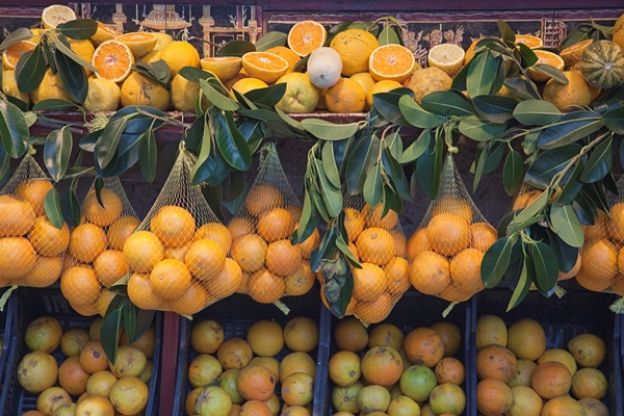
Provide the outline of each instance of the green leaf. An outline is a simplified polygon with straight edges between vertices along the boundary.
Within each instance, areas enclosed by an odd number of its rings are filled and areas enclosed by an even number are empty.
[[[484,285],[487,289],[495,288],[500,282],[509,268],[511,258],[512,248],[516,244],[517,236],[515,235],[510,235],[497,240],[486,252],[483,257],[481,264],[481,278]]]
[[[88,91],[88,86],[86,74],[84,68],[69,57],[57,50],[54,56],[55,62],[58,70],[58,74],[62,81],[64,87],[66,91],[73,100],[82,104],[86,98]]]
[[[47,99],[49,100],[44,100],[37,103],[32,106],[32,111],[63,111],[77,108],[76,104],[72,103],[72,102],[60,99]]]
[[[423,153],[416,161],[416,174],[420,187],[427,197],[432,201],[437,195],[439,188],[442,165],[443,147],[442,140],[436,139],[432,140],[428,150]]]
[[[513,118],[512,113],[518,102],[512,98],[494,95],[481,95],[483,96],[473,97],[473,104],[478,115],[483,119],[492,123],[505,123]]]
[[[98,26],[96,20],[86,19],[77,19],[75,20],[69,21],[61,24],[56,27],[56,30],[64,35],[73,39],[82,40],[91,38],[96,31]]]
[[[449,115],[464,116],[474,114],[472,106],[469,100],[460,93],[455,91],[435,91],[422,98],[421,105],[425,110],[441,115]]]
[[[517,47],[521,57],[521,62],[523,67],[527,68],[536,64],[538,60],[538,58],[534,51],[523,43],[517,43]]]
[[[520,188],[522,184],[522,180],[524,171],[523,166],[523,161],[520,153],[513,149],[510,149],[505,161],[503,168],[503,185],[506,193],[510,196],[514,195]]]
[[[507,226],[507,234],[510,234],[519,231],[528,226],[537,223],[542,217],[542,210],[546,207],[548,200],[548,192],[543,191],[538,198],[537,198],[528,206],[522,210],[511,220]]]
[[[373,114],[377,113],[389,123],[399,126],[409,126],[409,123],[404,118],[399,107],[399,100],[404,96],[413,97],[413,93],[410,89],[402,87],[383,93],[377,93],[373,95],[373,103],[371,111]]]
[[[199,82],[199,80],[217,80],[216,76],[210,72],[204,71],[202,69],[194,67],[187,66],[182,68],[181,68],[178,74],[190,81],[195,82]]]
[[[321,140],[333,141],[346,139],[352,136],[356,133],[360,126],[357,122],[345,124],[337,124],[325,120],[314,118],[307,118],[301,121],[301,127],[309,133]]]
[[[394,29],[392,25],[387,24],[382,29],[377,37],[378,41],[380,45],[395,44],[401,44],[401,41],[397,33]]]
[[[256,51],[256,48],[251,42],[238,40],[234,40],[229,42],[221,48],[219,50],[217,53],[218,56],[233,56],[242,57],[245,53],[250,52]]]
[[[14,158],[18,158],[26,152],[28,143],[30,136],[28,127],[24,115],[17,106],[7,101],[0,99],[0,139],[6,151]]]
[[[515,43],[515,35],[512,29],[507,22],[498,19],[497,24],[500,36],[503,40],[504,41],[508,43]]]
[[[144,179],[148,182],[152,183],[154,180],[156,175],[157,161],[157,150],[154,130],[150,128],[141,137],[140,147],[139,168]]]
[[[555,105],[548,101],[535,99],[522,100],[513,111],[513,115],[516,120],[522,124],[528,126],[544,126],[556,122],[561,117],[561,113]]]
[[[124,303],[117,299],[121,296],[116,296],[111,303],[104,317],[100,334],[102,342],[102,346],[104,351],[107,355],[109,361],[114,362],[116,361],[117,349],[121,338],[123,317],[122,316],[122,312],[124,308]]]
[[[228,111],[235,111],[239,109],[238,103],[230,98],[222,94],[215,89],[208,81],[201,79],[199,81],[200,87],[204,95],[208,100],[213,105],[221,110]]]
[[[375,162],[367,171],[363,189],[363,195],[365,200],[369,205],[373,206],[377,204],[381,201],[383,194],[383,184],[381,176],[381,166]]]
[[[545,293],[554,288],[557,283],[558,273],[558,261],[551,247],[540,241],[533,244],[529,245],[529,251],[535,275],[535,281],[538,288]]]
[[[479,142],[488,141],[500,135],[506,131],[507,125],[505,124],[497,124],[483,121],[476,116],[463,117],[460,122],[458,128],[461,133],[474,140]]]
[[[8,34],[0,44],[0,51],[4,51],[10,46],[24,40],[28,40],[32,37],[32,33],[29,29],[24,27],[21,27]]]
[[[388,149],[384,149],[382,152],[382,163],[387,179],[390,181],[390,185],[386,182],[384,185],[385,190],[389,185],[391,188],[398,197],[399,201],[395,202],[398,204],[402,204],[400,198],[410,202],[412,198],[411,198],[408,180],[403,169],[397,160],[393,158]],[[398,208],[394,210],[401,211],[402,205]],[[387,191],[383,195],[389,195]]]
[[[217,146],[223,159],[233,168],[240,171],[247,171],[251,166],[251,155],[247,144],[238,131],[234,123],[233,117],[231,113],[222,114],[220,112],[215,114],[214,121],[214,130]]]
[[[85,61],[72,50],[69,41],[66,37],[61,34],[57,34],[59,35],[53,37],[53,46],[52,50],[56,49],[53,56],[53,62],[47,61],[48,65],[51,67],[54,72],[54,67],[51,65],[58,63],[57,55],[63,55],[67,61],[70,61],[81,67],[88,69],[95,73],[97,72],[94,66],[89,62]],[[56,66],[56,71],[60,72],[62,70]]]
[[[22,54],[16,66],[16,71],[15,75],[17,83],[18,89],[23,92],[33,92],[41,83],[46,71],[46,64],[41,44],[38,44],[33,51],[29,51]]]
[[[538,63],[540,64],[534,64],[531,68],[539,73],[546,75],[554,80],[560,84],[567,85],[569,81],[561,71],[551,65]]]
[[[354,139],[353,147],[347,156],[345,168],[345,179],[347,187],[347,192],[351,195],[355,195],[361,192],[368,168],[378,153],[380,144],[379,140],[368,135]]]
[[[576,198],[576,197],[583,188],[583,183],[578,180],[580,175],[584,168],[583,163],[578,162],[580,163],[576,163],[571,173],[564,176],[565,184],[562,189],[557,198],[556,203],[560,205],[571,204]]]
[[[557,124],[547,128],[539,135],[538,144],[539,148],[544,149],[553,149],[570,144],[582,139],[603,127],[602,119],[598,113],[591,111],[580,110],[567,113],[561,117]]]
[[[349,262],[351,264],[355,267],[362,268],[358,258],[354,254],[351,250],[346,242],[344,237],[342,235],[338,235],[335,244],[338,249],[345,257]]]
[[[287,34],[282,32],[276,31],[269,31],[264,34],[255,44],[255,50],[260,51],[264,51],[273,47],[280,46],[285,46],[287,38]]]
[[[133,65],[133,70],[162,85],[168,87],[171,80],[171,72],[167,64],[163,60],[159,60],[151,63],[145,63],[139,62]]]
[[[574,210],[571,205],[552,205],[550,211],[550,221],[552,226],[552,230],[568,245],[579,248],[584,244],[584,236],[583,229]]]
[[[323,168],[322,162],[315,158],[314,161],[316,174],[319,182],[322,200],[327,210],[327,213],[330,218],[337,218],[342,211],[342,195],[339,188],[333,186],[328,179]]]
[[[414,161],[420,157],[428,148],[432,139],[432,132],[428,129],[424,129],[421,133],[417,139],[404,151],[400,161],[401,164],[405,164],[410,163]]]
[[[522,262],[522,269],[514,290],[506,308],[506,312],[509,312],[521,303],[529,292],[532,282],[529,276],[529,272],[532,268],[528,263],[528,259],[523,257]]]
[[[602,119],[606,127],[612,131],[619,135],[624,135],[624,106],[620,106],[620,107],[609,111],[603,114]]]
[[[71,189],[65,192],[61,198],[61,209],[63,217],[67,222],[70,228],[76,227],[80,222],[80,204],[74,190]]]
[[[250,100],[255,104],[263,104],[269,107],[273,107],[279,102],[286,92],[287,84],[283,82],[283,83],[276,84],[265,88],[261,88],[252,90],[243,95]]]
[[[104,168],[115,158],[121,137],[122,134],[128,122],[130,115],[117,118],[112,118],[103,130],[99,137],[95,146],[95,155],[99,167]]]
[[[44,210],[48,219],[55,227],[59,229],[63,226],[64,222],[61,205],[60,196],[56,188],[53,188],[49,190],[44,199]]]
[[[602,179],[611,171],[613,163],[612,147],[613,139],[611,136],[609,138],[599,143],[591,153],[580,176],[580,180],[585,183],[593,183]]]
[[[466,81],[467,91],[472,98],[482,95],[487,95],[495,92],[493,88],[496,82],[496,76],[498,72],[498,68],[500,64],[501,58],[494,58],[488,49],[476,54],[469,64]]]
[[[324,172],[327,178],[332,185],[338,189],[342,188],[341,187],[341,183],[337,166],[334,154],[333,142],[325,142],[322,147],[322,164]]]
[[[306,240],[314,231],[318,222],[313,208],[313,204],[308,191],[305,191],[303,200],[301,216],[296,230],[291,237],[291,242],[294,244],[299,244]]]
[[[535,99],[540,100],[541,96],[535,84],[531,81],[524,78],[508,78],[503,83],[509,90],[511,94],[523,100],[528,99]]]
[[[406,121],[413,126],[424,129],[436,128],[444,123],[445,119],[444,117],[424,110],[419,104],[414,101],[413,97],[408,95],[404,95],[399,98],[398,104],[399,110]]]
[[[540,153],[529,167],[527,173],[526,182],[534,186],[541,188],[548,186],[555,175],[563,170],[573,157],[577,156],[581,148],[577,143],[570,145]]]
[[[65,174],[69,165],[69,161],[73,145],[73,137],[69,126],[65,125],[60,129],[54,130],[49,133],[44,144],[44,163],[52,179],[57,183]]]

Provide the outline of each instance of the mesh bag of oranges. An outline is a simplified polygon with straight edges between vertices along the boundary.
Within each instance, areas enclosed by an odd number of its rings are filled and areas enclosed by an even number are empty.
[[[484,288],[481,278],[481,264],[484,254],[497,239],[497,232],[486,220],[472,201],[455,166],[453,156],[449,153],[443,167],[438,196],[430,205],[421,223],[407,243],[407,251],[410,262],[410,280],[415,289],[424,294],[437,296],[450,302],[459,302],[467,300],[473,295]]]
[[[281,164],[274,143],[267,143],[261,150],[259,172],[242,205],[228,225],[233,241],[231,251],[232,258],[239,264],[243,272],[243,283],[238,291],[247,294],[255,301],[261,303],[275,303],[284,296],[299,296],[308,292],[313,286],[315,278],[309,263],[310,256],[321,240],[317,229],[301,244],[293,244],[290,239],[291,235],[297,227],[301,214],[301,206],[288,181]]]
[[[130,275],[127,285],[127,293],[131,302],[141,309],[171,311],[184,315],[193,315],[211,304],[235,293],[242,281],[242,273],[238,263],[227,257],[232,241],[228,228],[221,224],[203,196],[200,186],[192,185],[192,169],[196,162],[194,156],[182,148],[160,193],[146,217],[124,244],[123,253],[130,269]]]
[[[409,288],[409,264],[406,258],[406,238],[400,225],[398,213],[390,208],[386,213],[382,202],[372,207],[360,198],[353,198],[347,201],[343,210],[344,219],[343,223],[348,241],[348,247],[360,266],[350,265],[353,279],[353,287],[351,299],[345,311],[346,315],[354,315],[362,321],[368,324],[381,322],[387,317],[396,303]],[[325,289],[322,284],[321,294],[323,302],[327,305],[327,301],[324,297]]]
[[[19,286],[42,287],[50,286],[58,280],[63,269],[64,257],[70,241],[70,232],[67,224],[57,227],[47,217],[44,208],[44,201],[48,193],[53,187],[52,183],[32,156],[27,154],[21,162],[12,176],[0,192],[0,286]]]
[[[118,177],[97,179],[91,187],[82,204],[81,223],[72,230],[60,286],[63,295],[77,312],[85,316],[104,315],[115,294],[111,287],[124,282],[129,270],[122,251],[126,240],[135,230],[140,223],[130,203]]]

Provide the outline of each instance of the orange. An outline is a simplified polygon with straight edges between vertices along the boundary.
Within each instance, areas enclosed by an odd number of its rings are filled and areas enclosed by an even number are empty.
[[[377,82],[369,88],[366,92],[366,97],[367,107],[372,107],[374,103],[374,95],[381,93],[385,93],[393,90],[402,87],[402,84],[396,81],[392,80],[382,80]]]
[[[251,275],[248,281],[248,291],[251,298],[257,302],[262,303],[272,303],[278,300],[283,296],[285,289],[284,279],[263,268]]]
[[[314,251],[320,245],[321,237],[319,231],[315,228],[311,235],[304,241],[297,245],[301,251],[303,259],[309,259]]]
[[[312,352],[318,345],[319,334],[318,325],[312,319],[305,317],[296,317],[287,322],[284,328],[284,340],[288,348],[293,351],[304,352]]]
[[[86,265],[72,267],[64,271],[61,277],[60,288],[64,297],[74,304],[80,306],[90,304],[96,302],[100,294],[101,290],[100,285],[92,268]]]
[[[252,351],[248,342],[240,338],[230,338],[221,344],[217,351],[217,356],[224,369],[239,368],[239,369],[245,367],[250,361],[252,357]]]
[[[483,257],[483,252],[473,248],[467,248],[453,257],[450,263],[450,269],[451,279],[454,286],[461,291],[471,293],[475,293],[484,288],[481,278],[481,264]]]
[[[385,386],[390,386],[396,383],[399,379],[403,370],[403,362],[398,352],[392,347],[386,346],[384,347],[372,347],[363,357],[361,363],[361,369],[363,377],[368,383]]]
[[[608,222],[608,226],[609,232],[612,238],[622,241],[624,241],[624,203],[616,203],[611,207],[609,211],[610,215],[610,221]]]
[[[407,291],[410,286],[410,281],[409,277],[410,273],[410,269],[408,261],[401,257],[394,257],[389,263],[384,266],[384,271],[386,275],[387,289],[391,294],[401,294]]]
[[[423,251],[415,256],[410,268],[410,281],[414,288],[423,294],[436,295],[440,293],[451,283],[450,264],[446,258],[432,251]]]
[[[80,354],[79,359],[81,367],[88,373],[92,374],[96,372],[108,369],[108,360],[100,341],[89,341],[83,348]]]
[[[571,389],[574,396],[580,398],[586,398],[603,399],[607,392],[608,384],[606,377],[600,370],[593,368],[583,368],[576,373],[573,378]]]
[[[392,258],[394,254],[394,240],[391,234],[384,229],[376,227],[370,227],[361,232],[356,241],[356,246],[360,257],[364,262],[368,262],[382,266],[389,262]]]
[[[91,41],[97,45],[109,40],[113,39],[120,34],[115,29],[108,25],[98,21],[98,25],[95,33],[91,36]]]
[[[67,391],[59,387],[49,387],[38,395],[36,402],[37,411],[31,411],[20,414],[28,416],[34,414],[32,412],[37,415],[49,415],[55,413],[61,407],[72,403],[72,400]]]
[[[193,276],[200,280],[207,281],[214,277],[224,268],[225,264],[226,253],[222,247],[214,241],[206,239],[200,239],[192,243],[189,248],[184,257],[184,262]]]
[[[29,203],[37,216],[44,215],[44,201],[47,194],[53,187],[50,181],[44,180],[31,180],[29,181],[20,183],[17,187],[15,193],[18,196],[23,200]]]
[[[238,57],[225,56],[227,57],[207,57],[200,60],[200,64],[203,70],[210,72],[217,76],[222,81],[226,81],[235,77],[239,72],[241,68],[241,59]]]
[[[534,52],[538,59],[535,65],[540,64],[547,64],[554,67],[560,71],[563,71],[565,64],[563,59],[558,55],[552,52],[544,50],[535,50]],[[533,81],[542,82],[547,81],[551,78],[548,75],[541,73],[530,67],[529,66],[527,74]]]
[[[9,70],[15,69],[16,66],[23,53],[28,52],[34,50],[37,45],[33,42],[27,40],[23,40],[18,42],[11,45],[3,52],[2,56],[2,60],[4,69]]]
[[[281,192],[273,186],[265,184],[263,185],[256,185],[251,188],[246,197],[244,204],[247,211],[254,216],[258,216],[265,211],[272,208],[283,206],[284,198]]]
[[[368,93],[375,83],[375,81],[369,72],[361,72],[350,76],[350,78],[358,83],[363,89],[367,95],[368,97]]]
[[[287,210],[283,208],[274,208],[267,211],[260,216],[257,224],[258,234],[268,242],[285,239],[289,237],[295,225],[294,219],[291,213]]]
[[[93,264],[93,269],[100,283],[108,288],[113,285],[121,279],[128,273],[129,269],[122,252],[117,250],[106,250],[100,254]]]
[[[127,376],[119,379],[111,388],[109,398],[116,411],[121,414],[131,415],[141,413],[148,401],[148,386],[138,378],[131,376]]]
[[[247,400],[243,405],[240,410],[239,416],[271,416],[273,415],[271,410],[265,402],[256,400]]]
[[[62,338],[62,328],[58,320],[51,317],[42,316],[32,321],[27,325],[24,337],[24,341],[29,350],[40,351],[51,353],[58,348]]]
[[[133,55],[137,59],[147,54],[155,47],[157,42],[157,38],[153,35],[149,33],[145,32],[133,32],[129,33],[121,34],[114,39],[124,44],[131,50]]]
[[[472,297],[473,293],[469,292],[463,291],[458,288],[452,283],[445,288],[445,289],[440,292],[438,296],[443,299],[449,302],[462,302],[466,301]]]
[[[407,258],[407,240],[405,234],[400,229],[392,231],[391,232],[394,242],[394,253],[395,257]]]
[[[517,357],[508,349],[498,345],[488,345],[478,351],[477,356],[476,370],[479,378],[489,378],[499,380],[508,383],[514,378],[517,366]]]
[[[360,357],[352,351],[339,351],[333,355],[329,361],[329,371],[328,369],[329,376],[333,383],[339,386],[345,387],[353,384],[359,380],[361,374],[360,361]]]
[[[91,63],[96,69],[96,77],[107,79],[118,83],[124,81],[130,73],[135,60],[131,50],[128,46],[123,43],[116,40],[109,40],[100,44],[96,49],[92,57]]]
[[[486,415],[500,415],[505,414],[510,411],[513,405],[513,394],[511,389],[504,383],[499,380],[493,379],[484,379],[477,384],[477,407],[480,413]]]
[[[0,220],[0,237],[7,237],[12,236],[17,237],[26,234],[34,225],[36,218],[35,212],[30,204],[12,196],[8,195],[0,195],[0,208],[4,214]]]
[[[248,52],[242,56],[242,66],[248,76],[256,78],[269,84],[276,81],[287,72],[289,65],[286,59],[278,55],[267,52]]]
[[[324,97],[325,105],[328,111],[336,113],[342,113],[363,112],[366,106],[366,94],[361,86],[355,81],[349,78],[340,78],[336,84],[326,90]]]
[[[303,261],[297,272],[285,278],[285,294],[289,296],[300,296],[308,292],[313,287],[315,280],[314,274],[311,269],[309,262]]]
[[[26,238],[0,238],[0,275],[3,279],[10,280],[18,279],[24,276],[28,273],[35,267],[37,260],[37,255],[31,243]]]
[[[411,262],[416,256],[416,255],[424,251],[430,251],[431,249],[427,236],[426,228],[421,228],[413,233],[407,243],[407,257]]]
[[[441,254],[451,256],[456,254],[465,248],[470,244],[470,230],[469,223],[462,217],[454,213],[442,212],[432,217],[427,226],[427,238],[433,250]]]
[[[570,46],[562,50],[559,55],[564,60],[567,67],[571,67],[580,61],[583,52],[593,41],[593,39],[585,39]]]
[[[370,263],[361,263],[361,268],[353,268],[352,272],[353,276],[353,296],[359,301],[372,301],[381,295],[386,291],[387,285],[386,276],[383,270],[377,265]]]
[[[116,297],[117,293],[107,289],[101,291],[96,304],[97,311],[101,316],[105,316],[106,313],[113,299]]]
[[[143,75],[136,71],[132,71],[122,84],[120,90],[120,102],[122,107],[139,105],[155,107],[162,111],[166,110],[170,104],[170,92],[165,86],[147,76]],[[179,92],[176,89],[176,94]]]
[[[439,384],[452,383],[450,384],[461,385],[465,378],[465,370],[463,364],[458,359],[451,357],[447,357],[439,361],[435,368],[435,373]]]
[[[150,229],[160,240],[166,247],[179,247],[183,246],[192,239],[195,232],[195,220],[192,214],[184,208],[176,206],[171,205],[160,208],[150,221]]]
[[[370,332],[368,345],[370,348],[388,346],[392,347],[398,351],[402,348],[404,336],[400,329],[395,325],[388,323],[381,323],[383,324],[376,325]]]
[[[282,349],[284,345],[284,338],[282,328],[278,323],[266,320],[261,320],[254,323],[247,331],[247,340],[254,354],[263,357],[272,357],[278,354]]]
[[[310,375],[303,373],[295,373],[286,378],[281,385],[281,397],[287,406],[304,406],[309,404],[312,402],[313,394],[313,386],[314,380]]]
[[[298,247],[292,244],[289,240],[285,239],[273,242],[269,244],[266,253],[266,265],[269,270],[279,276],[286,277],[297,272],[301,265],[302,261],[302,257],[301,252]]]
[[[51,285],[59,279],[64,268],[64,262],[62,257],[38,257],[34,266],[22,279],[22,283],[24,286],[37,287],[46,287]]]
[[[29,238],[34,248],[40,255],[48,257],[57,256],[63,253],[68,247],[70,239],[70,233],[67,224],[63,224],[61,228],[57,228],[48,220],[46,216],[39,216],[36,220],[32,229],[29,235]]]
[[[101,227],[107,227],[117,220],[121,216],[123,209],[123,204],[120,197],[114,192],[108,189],[101,189],[100,194],[102,204],[98,201],[97,196],[95,191],[91,191],[87,196],[83,204],[83,212],[87,221],[92,223]]]
[[[110,248],[116,250],[123,250],[125,242],[128,238],[137,228],[140,222],[137,217],[129,216],[122,216],[115,221],[108,227],[107,232],[108,243]]]
[[[158,262],[163,259],[165,250],[161,242],[154,233],[147,231],[139,231],[129,236],[123,248],[124,257],[128,263],[130,270],[140,273],[149,273]]]
[[[296,55],[303,57],[309,55],[310,53],[324,45],[327,37],[327,33],[323,25],[314,21],[309,20],[299,22],[292,26],[288,34],[287,40],[288,46]]]
[[[566,366],[558,362],[546,362],[539,365],[533,372],[531,376],[531,386],[543,399],[550,399],[567,394],[569,392],[572,382],[572,378],[570,372]]]
[[[248,400],[267,400],[273,395],[277,381],[273,374],[267,369],[261,366],[249,366],[241,369],[237,381],[237,388],[242,397]]]
[[[182,261],[184,261],[185,256],[189,249],[192,243],[193,242],[188,242],[187,244],[181,247],[175,248],[170,248],[172,247],[165,248],[164,253],[164,258],[171,258],[176,259]]]
[[[605,290],[609,285],[611,280],[615,277],[618,272],[617,255],[617,249],[608,239],[602,239],[591,242],[583,248],[582,253],[581,268],[576,278],[578,283],[591,290]]]
[[[243,278],[240,266],[233,260],[227,257],[225,260],[224,266],[221,270],[208,284],[208,290],[212,296],[219,298],[223,298],[234,294],[241,284]]]
[[[164,60],[170,69],[172,78],[184,67],[189,66],[199,68],[200,66],[200,56],[198,51],[193,44],[187,41],[172,41],[160,51],[160,59]]]
[[[200,354],[193,359],[190,364],[188,370],[188,377],[190,384],[194,387],[198,387],[213,384],[218,378],[222,371],[222,367],[219,361],[214,356],[206,354]]]
[[[369,70],[373,78],[378,81],[385,80],[391,80],[401,82],[408,78],[414,70],[415,64],[415,60],[413,52],[405,47],[397,44],[387,44],[382,46],[377,47],[370,55],[368,64]]]
[[[367,331],[359,320],[350,317],[339,320],[334,331],[334,339],[338,348],[344,350],[355,352],[358,352],[364,349],[368,344],[369,337]]]
[[[390,295],[385,293],[373,300],[374,301],[366,302],[357,302],[354,308],[354,313],[358,318],[367,323],[377,323],[385,320],[392,309],[394,302]],[[349,310],[348,306],[347,310]]]
[[[103,416],[113,416],[115,413],[114,407],[108,398],[106,397],[94,395],[88,395],[82,400],[77,403],[75,410],[77,416],[88,415],[95,414]]]
[[[95,373],[90,376],[87,382],[86,390],[89,395],[98,395],[107,397],[109,395],[110,389],[114,383],[118,379],[109,371],[103,370]]]
[[[582,367],[588,367],[595,368],[599,367],[605,357],[606,351],[606,346],[604,341],[599,337],[590,333],[584,333],[576,336],[568,342],[568,349],[578,364]]]
[[[427,367],[432,368],[443,358],[444,348],[441,338],[433,329],[422,327],[413,330],[406,335],[404,339],[403,348],[408,359],[411,363],[416,364],[423,365]]]
[[[444,346],[444,357],[454,356],[459,350],[462,344],[461,342],[462,340],[460,330],[455,324],[445,321],[440,321],[435,323],[430,326],[441,338]]]
[[[241,236],[254,233],[254,224],[250,221],[244,218],[240,217],[236,217],[231,219],[227,226],[230,233],[233,241],[237,240]]]
[[[346,208],[343,210],[344,214],[344,225],[347,235],[349,241],[355,241],[363,230],[365,225],[365,220],[363,214],[357,210],[353,208]]]
[[[205,239],[211,240],[217,243],[226,253],[230,251],[231,246],[232,242],[232,237],[227,227],[217,222],[211,222],[203,225],[198,228],[194,235],[193,240]]]
[[[578,106],[585,106],[590,104],[593,100],[594,93],[581,74],[575,71],[564,71],[563,75],[569,80],[567,85],[562,84],[551,78],[546,84],[542,93],[544,100],[551,102],[561,111],[569,111],[574,109]]]
[[[608,228],[609,224],[609,219],[605,211],[598,209],[592,225],[584,225],[584,235],[585,241],[589,241],[601,239],[609,237],[609,232]]]
[[[509,327],[508,332],[508,336],[507,347],[519,358],[534,361],[538,359],[543,354],[546,349],[546,336],[543,328],[539,323],[531,319],[521,319]]]
[[[127,292],[129,297],[133,304],[142,309],[149,310],[154,310],[160,305],[161,301],[154,291],[150,283],[149,275],[134,273],[129,278],[127,286]]]
[[[72,231],[69,246],[69,252],[78,261],[86,263],[92,263],[106,248],[108,244],[106,234],[102,228],[93,224],[86,223],[78,226]]]
[[[268,248],[266,243],[258,234],[247,234],[234,241],[231,254],[233,258],[239,265],[243,271],[251,273],[260,270],[264,264]]]
[[[611,290],[615,293],[620,296],[624,296],[624,274],[620,273],[617,276],[612,279],[611,284]]]
[[[299,55],[298,55],[292,50],[284,46],[276,46],[266,50],[266,52],[272,53],[280,56],[285,59],[288,63],[288,72],[292,72],[295,66],[301,59]]]
[[[434,204],[432,216],[442,213],[450,213],[455,214],[466,220],[470,224],[473,219],[473,213],[472,208],[468,202],[460,197],[446,195],[439,198]]]
[[[377,38],[369,32],[361,29],[347,29],[337,34],[331,41],[330,46],[338,52],[343,63],[342,75],[350,76],[360,72],[364,72],[368,70],[369,64],[369,58],[371,54],[379,45]]]
[[[516,34],[515,39],[516,45],[521,43],[527,46],[532,49],[535,49],[543,47],[543,43],[542,39],[534,35],[528,34]]]
[[[585,410],[583,405],[581,402],[574,399],[568,395],[562,395],[545,402],[540,416],[557,416],[561,415],[580,416],[586,416],[588,415]]]
[[[71,395],[77,396],[86,391],[86,386],[89,374],[81,367],[79,357],[76,356],[67,358],[59,367],[58,374],[58,380],[61,387]]]
[[[191,345],[194,350],[199,353],[211,354],[215,353],[223,342],[224,338],[224,334],[223,327],[218,322],[211,320],[205,320],[194,324],[191,333]]]
[[[385,229],[389,231],[393,229],[397,226],[399,222],[398,215],[395,211],[390,209],[384,216],[383,214],[384,210],[384,206],[380,203],[371,208],[367,205],[364,210],[366,213],[366,227],[377,227]]]
[[[474,223],[470,225],[471,242],[470,245],[473,248],[483,252],[486,252],[490,247],[497,239],[497,233],[495,229],[490,224],[483,222],[478,223]]]
[[[181,261],[174,259],[165,259],[156,264],[150,274],[150,283],[155,293],[161,298],[167,300],[176,299],[183,295],[185,291],[189,288],[192,278],[187,266]]]
[[[521,191],[521,192],[515,199],[513,203],[512,210],[518,210],[526,208],[530,205],[541,195],[540,191],[536,190],[525,192]]]
[[[268,369],[276,378],[279,377],[279,368],[280,364],[278,360],[272,357],[254,357],[249,363],[248,365],[259,365],[264,367]]]
[[[279,379],[281,383],[289,376],[296,373],[304,373],[313,377],[315,376],[316,366],[315,362],[306,352],[292,352],[285,356],[280,363],[279,370]]]

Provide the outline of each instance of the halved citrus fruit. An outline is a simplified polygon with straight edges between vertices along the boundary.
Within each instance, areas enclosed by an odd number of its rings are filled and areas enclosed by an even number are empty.
[[[74,12],[70,7],[63,5],[52,5],[43,9],[41,16],[41,19],[44,26],[46,29],[55,28],[61,24],[69,21],[76,20],[76,16]]]
[[[92,58],[92,64],[96,69],[96,75],[100,78],[108,79],[115,82],[120,82],[126,79],[130,73],[134,61],[134,57],[129,47],[125,44],[116,40],[109,40],[101,44],[95,51]]]
[[[20,41],[10,46],[3,52],[2,59],[4,69],[15,69],[16,66],[22,54],[26,52],[34,50],[36,46],[35,42],[27,41]]]
[[[547,64],[554,67],[559,70],[563,71],[565,65],[562,57],[552,52],[544,50],[535,50],[534,52],[539,60],[535,64]],[[541,82],[547,81],[550,77],[547,75],[532,68],[529,68],[527,72],[528,76],[534,81]]]
[[[385,80],[391,80],[401,82],[409,77],[413,71],[415,66],[415,59],[412,51],[405,47],[397,44],[389,44],[377,47],[371,54],[369,58],[369,71],[374,79],[378,81]]]
[[[288,61],[289,65],[288,72],[292,72],[295,66],[301,59],[299,55],[298,55],[290,49],[284,46],[277,46],[266,50],[266,52],[273,53],[280,56],[284,58]]]
[[[280,56],[266,52],[249,52],[242,56],[242,66],[248,76],[259,79],[269,84],[274,82],[287,72],[288,68],[288,61]]]
[[[540,48],[543,47],[543,43],[542,39],[534,35],[526,34],[516,34],[515,37],[516,44],[521,43],[532,49]]]
[[[158,39],[150,33],[144,32],[132,32],[117,36],[115,39],[116,40],[123,43],[130,48],[135,58],[137,59],[145,55],[154,49]]]
[[[200,64],[203,70],[209,71],[216,75],[221,81],[226,81],[235,77],[239,72],[241,68],[241,58],[237,57],[208,57],[200,60]]]
[[[121,33],[116,30],[108,25],[101,22],[97,22],[97,28],[95,33],[91,36],[91,41],[97,45],[98,45],[106,41],[111,40],[120,35]]]
[[[583,52],[587,47],[593,43],[593,39],[586,39],[576,43],[564,49],[560,53],[560,55],[563,59],[567,67],[571,67],[580,61],[581,56]]]
[[[306,56],[315,50],[323,46],[327,38],[327,32],[323,25],[317,22],[308,20],[296,23],[290,30],[288,34],[287,41],[289,48],[299,56]]]
[[[432,67],[437,67],[445,72],[450,76],[454,75],[461,67],[464,61],[465,53],[461,47],[454,44],[446,43],[437,45],[430,49],[428,56],[428,64]]]

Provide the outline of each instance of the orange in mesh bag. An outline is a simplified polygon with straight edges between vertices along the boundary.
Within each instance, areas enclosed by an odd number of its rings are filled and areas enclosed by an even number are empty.
[[[233,239],[231,251],[232,258],[237,262],[243,272],[243,283],[239,289],[239,293],[245,293],[259,303],[274,303],[284,296],[299,296],[308,292],[313,286],[315,279],[309,260],[312,253],[317,247],[320,241],[320,235],[317,229],[306,240],[299,244],[291,244],[290,236],[297,227],[301,214],[301,206],[288,181],[281,164],[274,143],[266,143],[261,151],[259,172],[240,209],[227,225]]]
[[[242,271],[238,264],[227,256],[232,243],[230,232],[218,219],[210,208],[199,187],[191,185],[192,171],[196,159],[186,149],[182,149],[156,201],[144,220],[124,244],[123,252],[131,273],[127,286],[127,292],[131,302],[141,309],[171,311],[184,315],[193,315],[211,304],[236,292],[242,281]]]
[[[140,222],[130,203],[119,179],[115,177],[101,180],[103,184],[98,195],[95,188],[97,180],[86,195],[82,205],[82,221],[71,232],[68,254],[65,260],[65,265],[60,284],[61,292],[75,310],[82,315],[89,316],[99,314],[103,316],[115,295],[114,291],[109,290],[110,287],[123,281],[128,276],[129,268],[122,251],[126,240],[135,230]]]
[[[65,253],[70,242],[70,234],[67,223],[58,228],[49,221],[44,210],[44,201],[47,194],[53,187],[52,183],[31,155],[26,155],[0,193],[0,286],[15,285],[20,286],[43,287],[49,286],[56,282],[61,275]]]
[[[421,223],[407,243],[407,251],[410,262],[410,280],[415,289],[424,294],[437,296],[451,302],[465,301],[484,288],[480,272],[483,255],[497,239],[497,232],[485,219],[473,202],[468,193],[455,166],[453,156],[449,153],[443,168],[438,196],[430,205]]]

